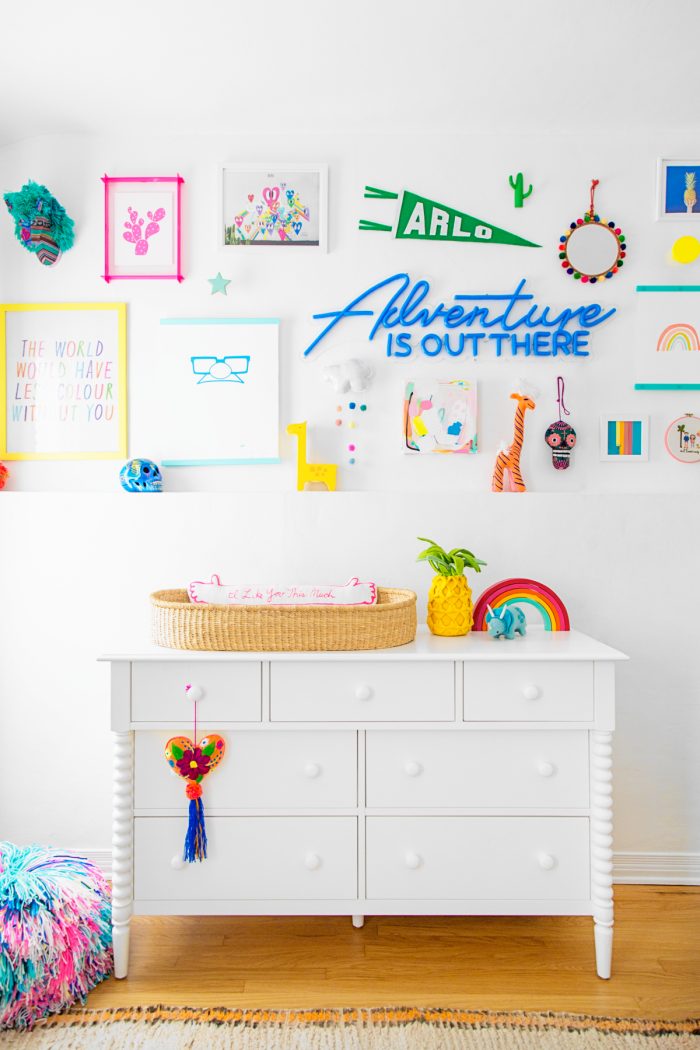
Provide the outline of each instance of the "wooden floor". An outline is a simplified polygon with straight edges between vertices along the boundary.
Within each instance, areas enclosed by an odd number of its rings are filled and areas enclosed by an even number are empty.
[[[612,980],[603,982],[595,977],[592,922],[589,918],[369,917],[363,929],[354,929],[349,918],[244,918],[136,917],[132,922],[131,969],[126,981],[108,980],[89,996],[88,1007],[154,1004],[283,1008],[333,1006],[415,1005],[517,1010],[551,1010],[605,1015],[677,1018],[700,1016],[700,888],[621,886],[616,887],[616,922]]]

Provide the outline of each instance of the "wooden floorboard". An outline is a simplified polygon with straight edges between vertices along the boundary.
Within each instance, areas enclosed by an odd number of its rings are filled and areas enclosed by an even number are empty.
[[[363,929],[354,929],[348,917],[219,917],[136,917],[132,922],[130,975],[125,981],[107,980],[89,996],[88,1006],[101,1008],[125,1005],[237,1006],[275,1008],[342,1006],[430,1005],[499,1010],[563,1011],[615,1016],[680,1018],[700,1015],[700,887],[617,886],[616,891],[616,922],[612,980],[602,981],[595,977],[592,924],[590,918],[512,917],[369,917]]]

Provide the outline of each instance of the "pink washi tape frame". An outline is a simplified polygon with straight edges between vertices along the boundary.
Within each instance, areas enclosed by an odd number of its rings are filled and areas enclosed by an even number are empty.
[[[104,185],[104,268],[103,279],[108,283],[114,280],[128,279],[141,280],[172,280],[183,281],[181,235],[182,195],[183,178],[178,174],[173,176],[111,177],[105,174],[102,178]],[[116,238],[124,237],[124,230],[116,225],[119,220],[123,220],[126,216],[113,217],[111,213],[114,191],[133,185],[135,194],[143,190],[146,184],[151,187],[161,184],[173,192],[174,202],[174,214],[171,218],[174,224],[173,249],[173,261],[168,272],[149,272],[143,262],[135,262],[132,268],[125,264],[116,264],[114,259]],[[147,257],[149,236],[157,236],[159,230],[150,229],[158,224],[153,220],[146,226],[144,217],[136,212],[136,219],[132,220],[133,229],[137,228],[140,219],[144,236],[137,242],[137,235],[131,236],[135,246],[134,258],[143,260]],[[132,218],[130,209],[126,218]],[[137,250],[145,245],[145,250]]]

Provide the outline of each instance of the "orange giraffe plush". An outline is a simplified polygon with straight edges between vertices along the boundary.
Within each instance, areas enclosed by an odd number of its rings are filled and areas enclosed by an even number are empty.
[[[514,421],[514,433],[511,445],[506,449],[499,452],[497,456],[492,481],[492,491],[497,492],[511,491],[520,492],[527,491],[520,470],[520,456],[522,448],[524,435],[524,420],[525,412],[529,409],[534,410],[536,406],[533,400],[518,393],[511,393],[511,398],[517,401],[517,405]]]

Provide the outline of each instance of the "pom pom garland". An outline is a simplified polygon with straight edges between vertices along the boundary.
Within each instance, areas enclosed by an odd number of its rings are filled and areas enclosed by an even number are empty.
[[[112,972],[111,900],[109,887],[101,871],[86,859],[36,845],[21,847],[0,841],[0,1028],[31,1028],[40,1018],[66,1010],[77,1001],[84,1002],[88,992]]]

